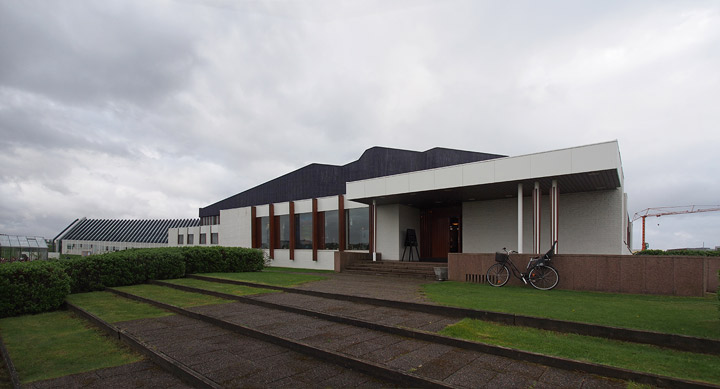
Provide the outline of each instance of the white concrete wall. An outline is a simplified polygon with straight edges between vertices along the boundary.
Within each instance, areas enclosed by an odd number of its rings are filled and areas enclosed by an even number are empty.
[[[88,254],[101,254],[107,252],[119,251],[134,248],[151,248],[168,247],[168,244],[162,243],[151,243],[129,242],[114,242],[96,241],[74,240],[63,240],[62,249],[63,254],[79,255]]]
[[[626,254],[623,236],[617,232],[623,230],[623,207],[624,197],[621,189],[589,192],[560,195],[559,202],[559,252],[566,254]],[[505,247],[517,251],[517,198],[499,200],[470,202],[463,203],[463,218],[462,222],[463,240],[463,252],[493,253]],[[532,253],[532,198],[526,197],[523,202],[523,252]],[[550,246],[550,207],[549,196],[543,196],[541,200],[541,252],[547,251]]]
[[[407,229],[415,229],[419,242],[420,240],[420,209],[398,204],[377,206],[377,251],[382,254],[382,260],[401,260],[404,249],[404,245]],[[409,251],[405,256],[409,259]]]
[[[221,210],[221,224],[218,226],[214,226],[219,234],[219,245],[230,247],[252,247],[252,212],[251,207],[244,207],[225,210]],[[210,242],[208,235],[208,243]]]

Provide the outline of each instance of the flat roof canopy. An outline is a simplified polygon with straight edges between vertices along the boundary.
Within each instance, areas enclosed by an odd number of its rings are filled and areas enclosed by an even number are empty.
[[[614,189],[623,186],[623,174],[617,141],[514,157],[496,159],[416,172],[351,182],[346,183],[347,200],[368,204],[374,201],[378,204],[403,204],[420,208],[457,204],[468,201],[477,201],[517,197],[518,184],[523,183],[523,196],[530,196],[535,182],[539,182],[543,193],[548,193],[553,180],[557,180],[560,193],[572,193]]]

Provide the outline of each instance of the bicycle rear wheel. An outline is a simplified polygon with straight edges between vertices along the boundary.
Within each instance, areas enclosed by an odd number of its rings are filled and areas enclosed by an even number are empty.
[[[540,265],[531,269],[528,276],[528,280],[533,287],[540,290],[549,290],[554,288],[557,284],[559,280],[559,276],[557,272],[553,267],[546,265]]]
[[[487,283],[493,286],[498,287],[504,286],[507,282],[509,278],[510,272],[507,266],[501,263],[496,263],[489,268],[486,274],[486,279]]]

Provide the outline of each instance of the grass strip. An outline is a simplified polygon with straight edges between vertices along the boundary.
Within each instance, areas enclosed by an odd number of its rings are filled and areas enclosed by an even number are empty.
[[[270,272],[245,272],[241,273],[212,273],[198,274],[203,276],[219,278],[240,281],[252,282],[256,283],[276,286],[289,287],[300,285],[305,283],[319,281],[327,279],[327,277],[316,275],[292,273]]]
[[[183,279],[164,280],[163,282],[206,290],[239,296],[253,295],[258,294],[273,293],[277,293],[280,291],[267,289],[250,287],[241,285],[219,283],[189,278],[181,278]]]
[[[48,379],[110,367],[123,365],[141,360],[141,356],[93,327],[85,321],[66,311],[57,311],[47,313],[0,319],[0,329],[9,352],[23,384],[35,381]]]
[[[497,288],[484,284],[453,282],[423,284],[423,292],[430,300],[444,305],[490,311],[619,327],[715,339],[720,339],[720,320],[717,313],[717,303],[713,297],[688,297],[620,294],[566,290],[538,291],[527,287],[508,286]]]
[[[306,273],[331,274],[336,272],[333,270],[321,270],[315,269],[297,268],[281,267],[277,267],[271,266],[273,267],[265,267],[262,272],[273,272],[296,273],[303,273],[308,274]]]
[[[147,318],[153,318],[173,315],[172,312],[166,311],[151,305],[124,298],[109,292],[90,292],[92,293],[71,294],[65,300],[74,304],[110,323]]]
[[[153,300],[177,306],[183,308],[206,305],[229,303],[233,301],[197,293],[186,292],[171,288],[156,285],[143,284],[139,285],[128,286],[115,288],[115,289]]]
[[[548,355],[589,362],[660,375],[711,383],[720,385],[720,356],[683,352],[665,349],[658,347],[573,334],[568,334],[523,327],[510,326],[471,319],[464,319],[459,322],[444,329],[439,333],[447,336],[534,352]]]

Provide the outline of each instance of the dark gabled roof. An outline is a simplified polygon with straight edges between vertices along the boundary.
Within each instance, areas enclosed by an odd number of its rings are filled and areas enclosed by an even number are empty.
[[[73,227],[63,234],[61,240],[76,240],[122,242],[151,243],[168,243],[168,228],[194,227],[200,225],[200,219],[147,220],[123,220],[101,219],[83,219],[70,225]]]
[[[480,161],[504,157],[504,155],[490,154],[442,148],[435,148],[422,152],[381,147],[374,147],[365,151],[358,160],[342,166],[319,164],[312,164],[220,201],[199,210],[199,217],[219,215],[220,210],[250,206],[314,198],[344,194],[346,182],[373,178]]]

